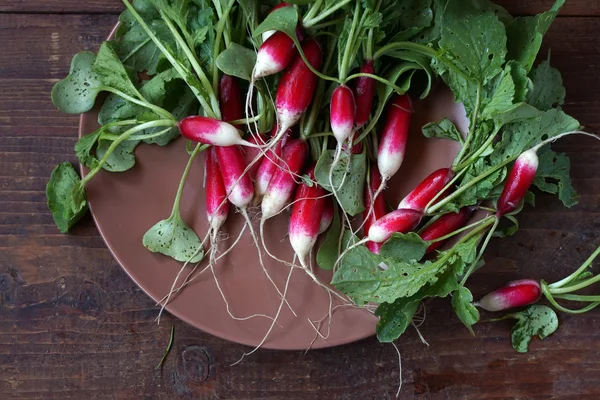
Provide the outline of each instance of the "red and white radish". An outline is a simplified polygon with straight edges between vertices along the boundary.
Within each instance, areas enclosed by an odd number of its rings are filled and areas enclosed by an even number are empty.
[[[517,208],[527,192],[535,177],[539,161],[538,156],[533,148],[522,153],[515,162],[509,174],[497,204],[497,209],[498,217],[513,211]]]
[[[380,139],[377,158],[378,167],[383,180],[383,186],[392,177],[397,173],[404,159],[405,152],[408,136],[412,111],[412,103],[410,97],[405,94],[403,95],[395,95],[388,106],[386,121]]]
[[[283,147],[282,154],[282,165],[276,169],[264,195],[261,203],[262,217],[262,221],[270,218],[282,211],[292,197],[297,184],[296,177],[302,170],[307,158],[308,152],[308,145],[303,139],[297,139],[289,142]]]
[[[342,84],[333,91],[330,104],[330,123],[332,131],[339,144],[344,144],[353,132],[355,116],[356,114],[356,106],[352,90],[347,86]]]
[[[284,133],[296,123],[307,109],[313,97],[317,84],[317,77],[309,68],[305,63],[301,56],[297,55],[294,60],[284,73],[279,82],[275,101],[278,127],[278,132],[274,139],[279,140]],[[302,45],[302,49],[307,59],[314,69],[320,70],[322,62],[322,54],[320,46],[316,40],[311,38],[306,40]]]
[[[218,232],[225,221],[226,221],[229,210],[229,203],[227,200],[227,194],[219,166],[216,153],[216,149],[214,147],[207,150],[205,158],[205,172],[204,179],[205,183],[206,213],[213,232]]]
[[[453,171],[448,168],[443,168],[435,171],[428,176],[400,202],[398,209],[411,209],[422,212],[432,199],[441,192],[450,181],[454,175]],[[445,194],[439,197],[441,199]]]
[[[291,245],[295,252],[302,266],[306,268],[306,257],[310,252],[316,242],[319,234],[322,217],[324,211],[327,198],[325,197],[327,193],[324,189],[317,185],[314,178],[314,166],[312,166],[307,173],[309,178],[313,181],[313,186],[308,186],[305,182],[300,183],[296,191],[295,199],[292,208],[288,232]]]
[[[532,304],[538,301],[542,294],[540,285],[537,281],[529,279],[524,279],[507,283],[506,285],[489,293],[474,304],[488,311],[500,311]]]
[[[285,33],[281,31],[277,31],[270,36],[262,44],[259,48],[256,61],[253,72],[253,81],[263,77],[275,74],[282,71],[289,66],[297,52],[293,40]],[[298,39],[301,41],[301,29],[297,30]]]
[[[319,234],[324,233],[330,227],[334,217],[334,210],[333,199],[330,197],[325,197],[325,204],[323,212],[321,217],[319,230]]]
[[[256,147],[258,146],[245,140],[240,136],[240,132],[231,124],[213,118],[201,116],[190,116],[183,119],[179,122],[179,130],[184,137],[195,142],[217,146],[226,146],[241,145],[251,147]]]
[[[410,209],[397,209],[381,217],[370,226],[366,240],[378,243],[383,243],[389,239],[394,233],[406,233],[412,231],[419,223],[422,217],[421,212]]]
[[[219,83],[219,98],[221,113],[221,119],[226,122],[231,121],[243,119],[243,102],[240,87],[235,77],[225,74],[224,73]],[[236,124],[236,128],[240,128],[240,126]]]
[[[263,157],[257,164],[257,169],[255,183],[255,194],[258,200],[265,194],[269,184],[275,172],[281,163],[281,159],[282,149],[291,134],[290,129],[279,141],[274,144],[274,147],[268,149]],[[277,126],[275,125],[272,132],[273,136],[277,131]]]
[[[569,131],[547,139],[530,149],[525,151],[516,159],[507,179],[497,204],[497,215],[501,216],[513,211],[516,209],[525,196],[535,177],[539,163],[537,152],[542,146],[566,136],[574,134],[579,134],[592,137],[600,141],[600,137],[596,135],[581,131]]]
[[[271,36],[277,32],[278,31],[273,30],[269,30],[262,33],[262,41],[264,42]],[[285,7],[291,6],[291,4],[285,2],[281,2],[273,7],[270,12],[271,13],[276,10]]]
[[[472,213],[471,207],[464,207],[457,212],[458,213],[453,212],[445,214],[433,222],[420,233],[421,238],[426,241],[432,241],[443,237],[450,234],[466,225]],[[433,241],[426,250],[426,253],[430,253],[438,249],[446,240]]]
[[[376,81],[372,78],[364,76],[361,76],[357,78],[354,90],[356,106],[356,114],[354,124],[356,129],[357,129],[365,125],[369,118],[372,108],[375,93]],[[365,60],[360,70],[361,73],[374,74],[375,70],[374,69],[373,60]]]
[[[254,193],[254,189],[250,178],[247,173],[244,173],[246,167],[240,146],[217,146],[216,152],[225,188],[230,202],[239,208],[246,208],[252,200]]]
[[[382,179],[375,163],[372,163],[370,167],[369,181],[369,185],[365,187],[364,201],[365,205],[365,210],[363,213],[363,230],[366,234],[369,232],[371,225],[386,214],[386,206],[384,197],[380,196],[374,197],[382,182]],[[370,241],[365,244],[366,246],[372,253],[379,254],[381,243]]]

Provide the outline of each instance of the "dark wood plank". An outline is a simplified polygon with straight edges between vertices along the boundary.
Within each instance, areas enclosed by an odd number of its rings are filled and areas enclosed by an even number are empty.
[[[23,13],[79,13],[84,14],[103,13],[119,14],[124,8],[121,0],[101,0],[91,1],[69,0],[57,0],[53,1],[41,0],[17,0],[15,1],[7,1],[0,5],[0,12]],[[497,0],[496,3],[505,6],[513,15],[529,15],[536,14],[548,9],[554,4],[554,0],[531,0],[527,1],[517,0]],[[569,0],[562,9],[561,16],[596,16],[600,15],[600,3],[593,0]]]
[[[151,300],[126,276],[105,247],[89,216],[69,235],[59,235],[45,206],[44,188],[51,169],[62,160],[75,161],[71,150],[76,138],[77,117],[62,115],[52,108],[48,95],[53,83],[67,72],[72,54],[85,48],[93,50],[108,32],[116,16],[41,15],[0,17],[0,135],[0,398],[21,399],[171,399],[175,398],[270,399],[382,399],[394,397],[398,381],[397,357],[393,348],[370,339],[337,348],[307,352],[260,351],[237,366],[229,367],[248,348],[222,341],[166,316],[159,326],[154,321],[158,311]],[[581,316],[561,316],[561,330],[544,341],[534,341],[530,354],[516,354],[509,345],[509,322],[483,323],[476,328],[476,338],[471,337],[453,314],[446,300],[428,303],[427,319],[420,330],[431,346],[423,346],[413,329],[398,342],[402,353],[404,385],[401,398],[437,399],[560,398],[599,399],[600,311]],[[558,143],[556,147],[572,158],[574,183],[581,194],[580,205],[566,211],[553,196],[538,195],[537,208],[528,208],[520,217],[522,229],[515,237],[493,242],[486,256],[488,265],[469,283],[477,297],[505,281],[525,275],[552,280],[564,275],[591,254],[600,236],[600,179],[596,174],[600,167],[600,145],[584,138],[570,138]],[[556,23],[548,36],[555,64],[563,71],[568,92],[566,108],[592,129],[600,130],[600,100],[597,95],[600,64],[598,32],[600,21],[590,18],[563,18]],[[167,343],[172,322],[176,327],[175,345],[162,370],[154,370]],[[51,46],[52,32],[60,38],[56,47]]]

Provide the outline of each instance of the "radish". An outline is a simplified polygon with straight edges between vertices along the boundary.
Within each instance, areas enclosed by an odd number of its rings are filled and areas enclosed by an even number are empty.
[[[278,31],[273,30],[269,30],[262,33],[262,41],[264,42],[271,36],[277,32]],[[276,10],[284,7],[291,6],[291,4],[285,2],[281,2],[272,8],[270,12],[271,13]]]
[[[243,119],[243,105],[241,91],[237,80],[232,76],[224,74],[219,83],[219,98],[222,121],[231,121]],[[240,128],[240,126],[236,124],[236,128]]]
[[[382,132],[378,150],[377,161],[379,170],[382,176],[382,185],[385,185],[386,182],[397,173],[403,161],[406,147],[410,124],[412,109],[412,103],[409,96],[405,94],[401,96],[395,95],[388,107],[386,122]]]
[[[252,76],[253,81],[263,77],[275,74],[282,71],[289,66],[297,52],[293,40],[285,33],[281,31],[276,31],[265,40],[259,48]],[[299,28],[295,31],[299,41],[302,41],[302,30]]]
[[[334,214],[334,210],[333,201],[331,197],[325,197],[325,204],[323,212],[321,217],[319,230],[319,234],[323,233],[330,227],[333,220]]]
[[[529,279],[524,279],[507,283],[506,285],[489,293],[474,304],[488,311],[500,311],[512,308],[521,307],[532,304],[538,301],[542,294],[540,285],[537,281]]]
[[[402,209],[407,208],[422,212],[428,204],[450,181],[454,174],[452,170],[448,168],[443,168],[435,171],[428,176],[412,191],[400,202],[398,209]]]
[[[297,139],[289,142],[283,147],[282,154],[283,163],[275,172],[268,186],[261,203],[262,217],[262,222],[270,218],[282,211],[291,198],[297,185],[296,181],[296,177],[301,171],[305,163],[308,153],[308,145],[303,139]]]
[[[314,176],[314,166],[312,166],[307,173],[309,178],[313,181],[313,185],[309,186],[305,183],[300,183],[296,192],[295,199],[292,208],[288,232],[291,245],[299,259],[301,265],[306,269],[306,256],[309,254],[315,243],[319,234],[322,217],[327,199],[325,190],[316,184]]]
[[[421,238],[426,241],[432,241],[448,235],[464,226],[468,221],[473,211],[468,207],[464,207],[457,213],[451,212],[440,217],[427,227],[420,233]],[[430,253],[438,249],[443,244],[445,240],[433,241],[426,250],[426,253]]]
[[[300,55],[297,55],[291,65],[286,69],[279,82],[275,101],[276,105],[277,121],[279,129],[277,134],[274,138],[275,141],[279,140],[283,134],[296,123],[307,109],[313,97],[317,84],[317,77],[308,67]],[[305,41],[301,47],[307,59],[316,70],[320,69],[322,62],[322,56],[321,49],[317,41],[311,38]]]
[[[243,210],[252,200],[254,192],[252,183],[247,173],[244,173],[246,167],[240,146],[218,146],[216,150],[218,161],[229,201],[237,207]]]
[[[281,155],[283,146],[285,146],[287,140],[291,134],[291,130],[289,130],[279,141],[274,144],[274,147],[267,150],[261,161],[255,164],[257,168],[255,183],[255,193],[258,200],[265,194],[269,184],[274,174],[281,162]],[[273,128],[273,134],[276,134],[277,130],[277,124]]]
[[[497,216],[501,216],[513,211],[517,208],[527,192],[535,177],[539,163],[537,152],[541,147],[562,137],[574,134],[579,134],[589,136],[600,141],[600,138],[596,135],[581,131],[569,131],[547,139],[520,154],[516,160],[510,172],[498,201],[497,206]]]
[[[375,93],[376,81],[372,78],[364,76],[361,76],[357,78],[354,90],[356,105],[356,115],[354,123],[356,129],[357,129],[365,125],[369,118],[373,103]],[[360,70],[361,73],[374,74],[373,60],[365,60]]]
[[[347,86],[342,84],[333,91],[330,104],[330,122],[332,131],[339,144],[343,144],[349,138],[353,131],[354,122],[356,113],[356,106],[353,91]]]
[[[381,185],[382,179],[375,163],[371,163],[370,170],[369,185],[365,187],[365,193],[364,197],[365,209],[363,213],[363,231],[368,234],[371,225],[386,214],[386,207],[385,200],[383,196],[374,197],[375,193]],[[372,253],[379,254],[381,244],[369,240],[366,244],[366,246]]]
[[[406,233],[412,231],[419,223],[422,216],[421,212],[410,209],[397,209],[383,216],[370,226],[368,233],[364,240],[371,241],[378,243],[382,243],[386,241],[395,233]]]
[[[251,235],[258,252],[259,260],[263,272],[275,289],[281,298],[287,303],[284,296],[271,277],[264,265],[257,236],[255,232],[248,214],[247,209],[253,198],[254,192],[252,183],[248,175],[245,171],[246,167],[241,150],[239,146],[228,146],[226,147],[216,147],[216,152],[225,187],[227,192],[228,198],[231,203],[238,207],[245,219]]]
[[[208,149],[205,158],[205,173],[204,177],[205,183],[206,207],[207,217],[210,223],[212,232],[217,233],[227,218],[229,210],[229,203],[227,200],[227,193],[219,167],[215,147]]]
[[[248,173],[253,182],[256,178],[257,172],[264,156],[261,151],[260,147],[265,146],[267,139],[266,135],[262,134],[256,134],[249,137],[247,141],[257,147],[245,147],[242,149],[246,165],[250,166]],[[253,161],[258,160],[255,162]]]
[[[500,216],[513,211],[517,208],[527,192],[535,177],[539,161],[538,157],[534,149],[529,149],[521,154],[515,162],[509,174],[497,204],[497,215]]]
[[[216,146],[225,146],[242,145],[250,147],[260,147],[241,138],[238,130],[231,124],[211,118],[202,116],[190,116],[183,119],[179,122],[179,129],[182,135],[188,139],[193,141]]]

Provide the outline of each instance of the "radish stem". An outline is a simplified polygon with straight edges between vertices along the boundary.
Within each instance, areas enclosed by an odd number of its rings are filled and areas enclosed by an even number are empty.
[[[570,282],[578,276],[589,267],[594,260],[600,253],[600,247],[598,247],[592,255],[574,272],[565,278],[547,286],[552,290],[557,289],[562,287]]]

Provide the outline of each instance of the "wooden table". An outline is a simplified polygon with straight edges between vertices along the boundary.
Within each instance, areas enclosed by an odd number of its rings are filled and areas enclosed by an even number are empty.
[[[54,83],[66,75],[73,54],[86,49],[95,50],[117,20],[123,6],[119,0],[1,0],[0,11],[0,399],[141,399],[208,398],[231,399],[393,399],[398,383],[397,355],[390,345],[380,344],[373,338],[341,347],[304,353],[262,350],[235,367],[229,367],[247,348],[212,337],[168,316],[158,326],[154,321],[158,311],[153,302],[124,274],[105,246],[88,215],[69,236],[59,234],[46,207],[44,188],[52,168],[62,160],[76,161],[71,147],[76,142],[78,118],[59,113],[50,102],[49,93]],[[428,306],[427,320],[420,329],[430,346],[423,345],[413,329],[398,342],[402,355],[402,398],[447,399],[552,398],[600,399],[600,310],[581,316],[560,315],[561,325],[558,332],[544,341],[535,340],[528,354],[515,354],[509,343],[510,322],[482,323],[476,327],[473,338],[452,313],[447,301],[435,301]],[[556,198],[539,194],[536,209],[529,207],[521,214],[521,229],[515,237],[492,243],[487,253],[488,266],[473,277],[470,285],[477,296],[511,279],[527,275],[536,278],[557,279],[575,268],[600,244],[600,145],[584,138],[565,138],[555,148],[571,155],[573,183],[581,194],[580,204],[567,211]],[[600,1],[570,0],[549,32],[545,44],[552,47],[552,63],[562,71],[568,94],[565,109],[593,131],[600,131]],[[501,2],[514,14],[533,14],[550,7],[552,0],[505,0]],[[176,331],[174,346],[161,371],[155,369],[167,344],[172,323]]]

